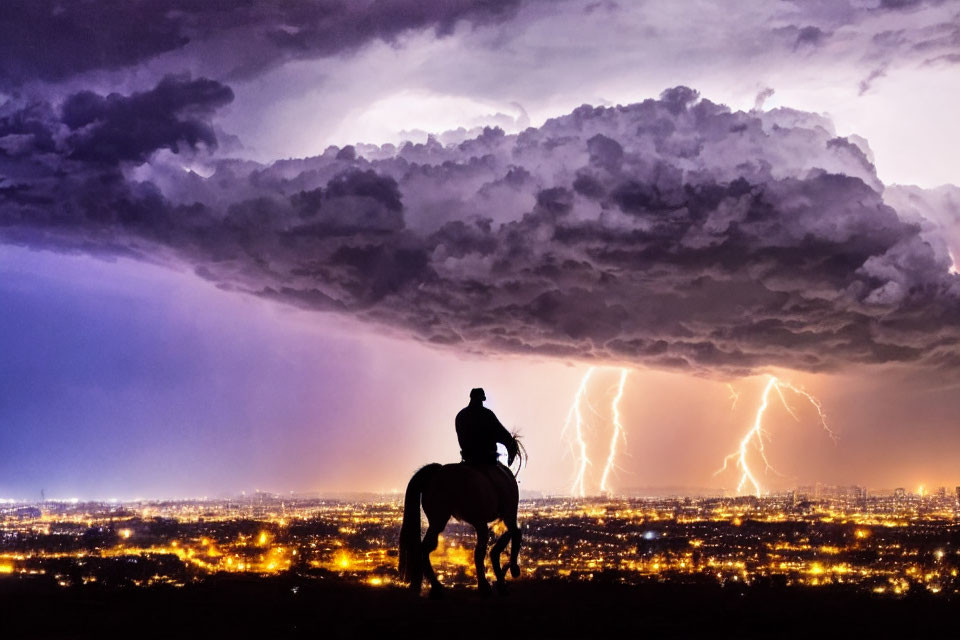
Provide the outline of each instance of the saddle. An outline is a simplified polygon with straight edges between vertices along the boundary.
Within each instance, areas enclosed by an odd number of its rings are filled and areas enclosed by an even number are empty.
[[[503,482],[506,481],[510,483],[516,482],[515,477],[508,467],[497,461],[492,462],[473,460],[463,460],[459,464],[465,465],[483,474],[492,484],[497,494],[501,497],[501,501],[503,501]]]

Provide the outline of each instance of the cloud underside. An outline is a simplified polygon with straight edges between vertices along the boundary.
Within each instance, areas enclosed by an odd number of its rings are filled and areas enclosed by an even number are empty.
[[[52,0],[7,3],[0,14],[0,89],[38,82],[59,83],[86,73],[143,67],[162,58],[176,66],[187,61],[199,62],[203,72],[223,81],[254,77],[290,61],[326,58],[354,52],[376,40],[395,44],[406,34],[429,30],[441,37],[453,34],[460,23],[474,27],[518,21],[530,25],[557,11],[538,7],[540,0],[313,0],[309,2],[152,0],[101,0],[81,3]],[[960,58],[960,34],[955,7],[948,0],[903,0],[810,2],[806,0],[789,0],[768,8],[761,2],[726,8],[729,14],[741,13],[737,26],[752,24],[757,15],[769,17],[769,22],[749,36],[760,48],[752,52],[786,50],[798,58],[823,50],[833,57],[845,57],[852,38],[870,70],[859,85],[863,93],[897,60],[928,65],[952,65]],[[641,5],[567,1],[577,17],[605,10],[625,17],[639,13],[654,28],[669,24],[674,13],[668,1]],[[699,36],[690,35],[692,45]]]
[[[585,107],[514,136],[492,128],[463,143],[332,148],[319,157],[265,164],[218,159],[209,178],[185,170],[192,158],[217,147],[210,114],[233,98],[228,87],[213,81],[169,76],[150,91],[129,95],[74,94],[57,107],[30,103],[0,114],[0,238],[33,247],[189,263],[198,275],[222,287],[313,310],[342,314],[431,343],[480,354],[536,354],[573,359],[612,361],[719,375],[743,374],[772,366],[829,371],[850,364],[898,362],[956,370],[960,332],[960,289],[946,244],[923,221],[904,217],[886,203],[864,143],[836,137],[828,120],[798,111],[732,112],[681,86],[639,104],[610,108]]]
[[[130,68],[176,52],[192,58],[206,57],[219,78],[251,77],[293,60],[322,58],[352,52],[375,40],[392,42],[407,32],[432,29],[438,36],[449,35],[460,20],[476,25],[505,20],[515,12],[522,0],[313,0],[309,2],[275,2],[260,0],[243,0],[196,2],[189,0],[102,0],[78,3],[47,0],[8,3],[0,12],[0,87],[14,87],[34,81],[60,82],[87,72]]]

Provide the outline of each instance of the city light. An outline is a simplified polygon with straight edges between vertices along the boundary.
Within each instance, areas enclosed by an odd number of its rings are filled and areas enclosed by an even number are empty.
[[[636,498],[553,498],[521,502],[519,514],[526,542],[520,559],[524,578],[592,581],[603,578],[631,584],[708,579],[723,584],[749,585],[776,575],[787,584],[815,587],[843,584],[872,593],[904,594],[916,586],[934,594],[960,594],[960,554],[941,543],[954,529],[959,507],[956,495],[943,489],[918,493],[878,492],[872,495],[864,488],[815,485],[764,497]],[[6,547],[0,554],[0,578],[48,580],[65,588],[84,585],[177,586],[218,574],[311,576],[313,571],[373,587],[390,587],[396,581],[395,532],[402,516],[400,500],[396,496],[369,503],[305,500],[210,501],[135,505],[111,504],[58,505],[0,511],[0,528]],[[450,525],[431,558],[444,583],[473,584],[474,532],[468,525]],[[85,533],[115,527],[120,543],[103,546]],[[165,520],[163,533],[152,532],[144,514]],[[138,533],[126,541],[118,533],[125,528]],[[65,562],[75,569],[65,573]]]

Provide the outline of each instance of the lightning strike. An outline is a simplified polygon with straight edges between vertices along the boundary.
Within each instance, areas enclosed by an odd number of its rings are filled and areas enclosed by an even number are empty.
[[[618,443],[621,439],[625,439],[625,432],[621,420],[619,405],[623,396],[625,383],[628,373],[628,369],[621,369],[617,393],[613,399],[611,405],[611,410],[613,418],[613,432],[611,436],[609,451],[601,479],[600,488],[600,493],[608,494],[611,490],[608,484],[609,476],[615,465],[615,461]]]
[[[749,465],[748,456],[751,446],[756,451],[763,463],[766,471],[777,473],[770,463],[766,455],[764,438],[769,436],[763,427],[764,414],[769,406],[771,392],[775,391],[785,409],[796,421],[800,420],[786,398],[784,390],[791,391],[807,400],[816,410],[822,427],[835,442],[836,434],[827,426],[826,415],[819,400],[804,390],[771,375],[765,387],[753,424],[741,440],[737,450],[725,457],[721,468],[715,472],[715,476],[725,471],[732,460],[741,472],[740,480],[737,486],[737,493],[741,493],[746,485],[750,485],[758,498],[762,493],[762,488],[754,472]],[[730,387],[738,399],[738,394]]]
[[[575,497],[585,497],[586,493],[584,483],[586,471],[590,463],[587,451],[587,446],[583,434],[583,416],[581,410],[581,405],[588,382],[596,367],[590,367],[581,380],[572,404],[568,413],[562,433],[566,433],[572,424],[574,436],[573,446],[577,469],[571,492]]]
[[[740,393],[736,391],[732,384],[727,383],[727,387],[730,393],[730,397],[732,401],[731,406],[731,411],[735,409],[740,396]]]

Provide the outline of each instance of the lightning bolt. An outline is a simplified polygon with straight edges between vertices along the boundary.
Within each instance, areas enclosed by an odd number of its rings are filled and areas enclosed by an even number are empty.
[[[586,469],[590,463],[587,451],[587,447],[583,432],[583,418],[581,407],[588,381],[596,368],[591,366],[586,372],[581,380],[572,404],[568,412],[562,434],[565,434],[573,425],[573,446],[577,469],[571,491],[575,497],[585,497],[586,493],[584,484]]]
[[[741,493],[748,484],[752,487],[756,496],[760,497],[762,488],[748,462],[748,454],[752,445],[760,457],[765,467],[764,471],[776,471],[769,462],[766,455],[764,439],[769,436],[763,427],[763,419],[770,402],[771,392],[775,391],[785,409],[796,421],[800,420],[784,395],[784,390],[788,390],[807,400],[817,411],[820,424],[832,439],[836,441],[836,434],[827,426],[826,415],[819,400],[804,390],[771,375],[766,384],[753,424],[740,441],[738,449],[724,458],[722,467],[715,472],[715,476],[725,471],[732,460],[741,472],[740,480],[737,486],[737,493]],[[730,387],[738,399],[738,394]]]
[[[623,396],[625,383],[628,373],[628,369],[621,369],[617,393],[611,403],[611,407],[613,426],[613,431],[610,442],[610,446],[608,455],[601,479],[600,488],[600,492],[605,494],[611,492],[608,483],[609,476],[614,467],[618,441],[625,438],[625,432],[621,420],[619,405]]]
[[[732,384],[727,383],[727,387],[730,393],[730,397],[732,401],[731,407],[731,411],[735,409],[740,396],[740,393],[736,391]]]

